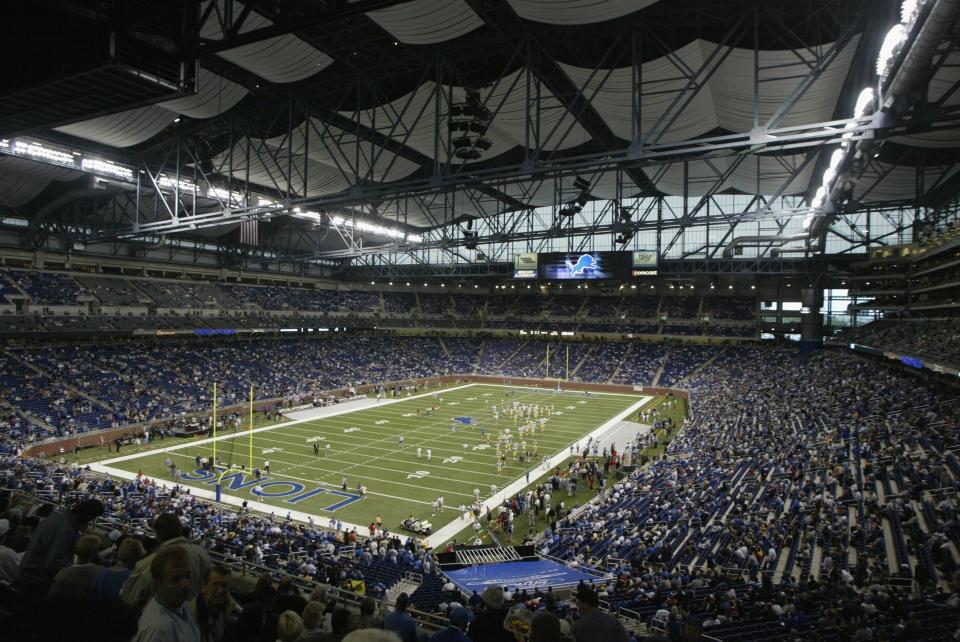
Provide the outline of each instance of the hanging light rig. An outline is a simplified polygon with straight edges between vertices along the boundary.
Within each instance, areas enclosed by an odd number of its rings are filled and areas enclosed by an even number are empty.
[[[492,142],[486,135],[492,119],[492,114],[483,104],[478,90],[466,89],[466,101],[453,104],[448,115],[448,129],[454,156],[459,159],[466,161],[474,161],[480,159],[484,153],[490,149]]]

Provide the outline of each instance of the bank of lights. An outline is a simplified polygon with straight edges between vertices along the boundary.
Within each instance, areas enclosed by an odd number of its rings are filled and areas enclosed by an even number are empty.
[[[422,243],[423,239],[421,235],[409,234],[399,229],[371,223],[359,220],[350,219],[340,216],[333,216],[330,220],[336,226],[346,227],[369,233],[387,237],[410,243]],[[309,211],[307,214],[316,214]]]

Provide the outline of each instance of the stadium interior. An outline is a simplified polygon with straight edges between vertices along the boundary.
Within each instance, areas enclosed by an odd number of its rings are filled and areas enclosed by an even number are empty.
[[[6,7],[5,51],[11,68],[0,88],[0,629],[3,640],[415,642],[586,642],[941,641],[960,636],[960,0],[43,0]]]

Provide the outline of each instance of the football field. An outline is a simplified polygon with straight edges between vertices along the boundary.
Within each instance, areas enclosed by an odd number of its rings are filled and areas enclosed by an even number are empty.
[[[461,518],[457,506],[473,504],[475,488],[485,501],[511,484],[525,486],[528,471],[531,483],[568,457],[571,444],[584,443],[587,435],[600,434],[622,419],[634,418],[638,410],[653,401],[653,397],[629,394],[561,393],[544,389],[473,384],[380,402],[366,401],[363,408],[332,407],[328,416],[284,423],[253,431],[253,466],[262,472],[259,481],[250,468],[250,432],[217,436],[216,455],[222,466],[212,471],[196,466],[197,458],[213,459],[214,440],[204,439],[102,461],[99,470],[126,477],[139,473],[168,483],[175,480],[167,462],[177,465],[176,482],[198,490],[208,497],[219,481],[224,499],[234,504],[244,499],[254,508],[285,517],[288,511],[309,515],[320,525],[328,525],[331,518],[364,527],[381,515],[384,526],[397,531],[402,520],[410,516],[432,522],[434,531]],[[542,429],[518,439],[517,428],[527,422],[513,419],[503,409],[514,404],[538,405],[546,416]],[[497,437],[507,428],[516,441],[524,439],[532,456],[521,457],[507,450],[501,472],[497,465]],[[444,497],[444,509],[435,515],[432,505],[438,496]],[[542,464],[544,456],[551,458],[548,468]],[[360,484],[365,487],[365,497],[360,497]]]

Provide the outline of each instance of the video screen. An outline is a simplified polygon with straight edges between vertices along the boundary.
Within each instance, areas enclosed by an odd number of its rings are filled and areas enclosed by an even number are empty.
[[[540,280],[586,280],[627,279],[631,277],[632,263],[632,257],[630,252],[618,252],[603,251],[597,252],[562,253],[544,253],[539,255],[539,266]]]

